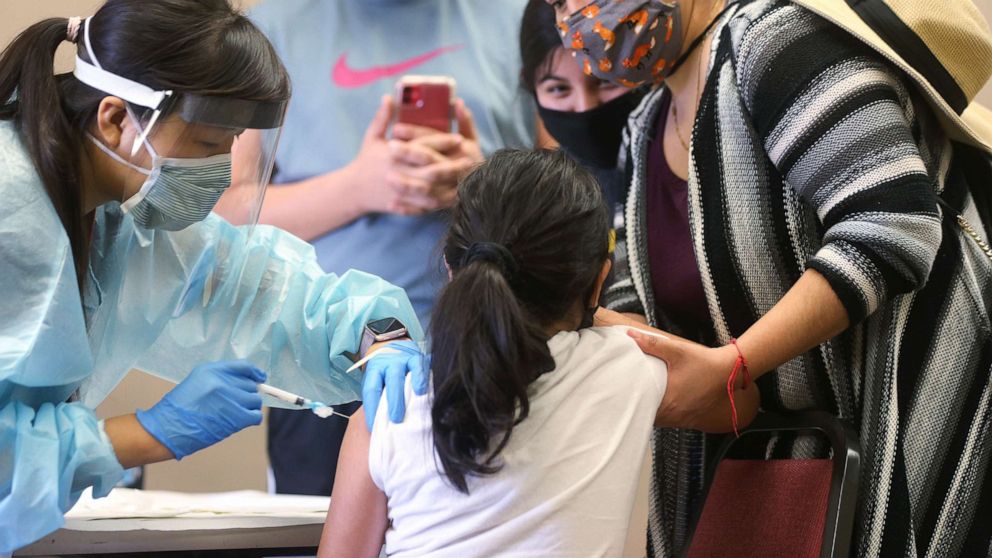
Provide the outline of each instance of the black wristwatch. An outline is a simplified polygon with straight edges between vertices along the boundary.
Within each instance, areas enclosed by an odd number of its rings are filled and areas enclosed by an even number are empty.
[[[365,327],[360,345],[359,356],[362,357],[366,356],[367,352],[374,344],[401,338],[408,336],[408,331],[405,325],[396,318],[386,318],[369,322]]]

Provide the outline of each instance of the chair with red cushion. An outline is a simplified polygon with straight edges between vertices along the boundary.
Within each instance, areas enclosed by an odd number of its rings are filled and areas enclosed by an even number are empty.
[[[720,446],[714,460],[716,470],[709,474],[704,504],[691,536],[686,553],[687,558],[735,557],[788,557],[792,558],[847,557],[850,552],[860,465],[860,444],[857,436],[849,426],[830,414],[821,412],[808,412],[788,415],[761,414],[752,425],[741,433],[741,440],[759,433],[772,434],[815,430],[829,440],[833,457],[822,459],[733,459],[724,457],[736,441],[732,436]]]

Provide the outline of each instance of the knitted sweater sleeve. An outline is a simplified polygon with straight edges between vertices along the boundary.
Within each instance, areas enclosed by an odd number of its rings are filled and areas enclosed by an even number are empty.
[[[934,184],[918,145],[919,124],[913,103],[900,75],[875,53],[837,27],[798,6],[782,2],[774,9],[763,11],[758,18],[737,17],[730,25],[739,91],[770,160],[795,192],[816,211],[823,233],[822,245],[806,265],[824,275],[846,308],[851,324],[859,322],[891,297],[920,288],[928,278],[941,241],[941,226]]]

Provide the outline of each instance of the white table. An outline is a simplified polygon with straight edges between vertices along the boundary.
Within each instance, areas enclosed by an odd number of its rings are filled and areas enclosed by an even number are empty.
[[[264,549],[266,555],[289,554],[313,554],[319,542],[329,498],[272,495],[256,492],[244,492],[209,494],[181,494],[168,492],[132,491],[117,489],[105,500],[82,499],[66,517],[66,524],[63,528],[16,552],[14,556],[48,556],[68,554],[78,555],[120,553],[131,555],[154,552],[195,551],[243,551]]]

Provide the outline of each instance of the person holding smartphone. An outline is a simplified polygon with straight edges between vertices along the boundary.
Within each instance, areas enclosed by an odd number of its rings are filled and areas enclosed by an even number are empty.
[[[352,269],[373,273],[404,289],[425,328],[436,296],[446,277],[437,249],[445,228],[445,209],[455,202],[457,180],[486,155],[501,147],[533,146],[534,108],[531,99],[517,88],[518,53],[505,39],[515,37],[525,1],[477,2],[473,0],[346,0],[331,2],[312,0],[270,0],[257,5],[251,17],[267,35],[287,67],[293,84],[293,101],[289,107],[273,176],[259,221],[281,227],[314,244],[320,265],[327,271],[340,273]],[[277,492],[329,494],[346,421],[336,418],[323,421],[298,413],[276,411],[269,415],[269,452]],[[458,86],[451,133],[397,123],[396,83],[409,74],[452,77]],[[226,216],[222,200],[218,210]]]

